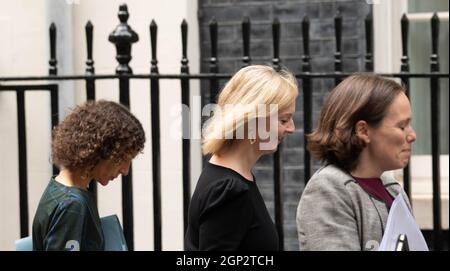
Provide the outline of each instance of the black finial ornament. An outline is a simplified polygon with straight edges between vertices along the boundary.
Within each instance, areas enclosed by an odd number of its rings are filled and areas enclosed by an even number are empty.
[[[272,62],[273,66],[277,71],[281,69],[280,62],[279,52],[280,42],[280,22],[278,18],[275,18],[272,23],[272,27],[273,45],[273,57]]]
[[[242,58],[243,63],[244,63],[243,67],[250,65],[251,60],[250,53],[250,34],[251,24],[250,20],[248,16],[245,16],[242,22],[242,26],[243,44],[243,50],[244,54]]]
[[[402,16],[401,21],[401,33],[402,47],[401,68],[401,72],[405,72],[409,71],[409,65],[408,48],[408,44],[409,24],[409,20],[405,12]]]
[[[120,21],[120,23],[116,28],[109,36],[109,41],[113,43],[116,47],[117,54],[116,58],[119,63],[118,67],[116,69],[116,74],[131,74],[132,70],[128,64],[132,58],[131,55],[131,49],[132,43],[138,42],[139,38],[136,32],[132,30],[130,26],[126,23],[129,17],[128,9],[126,4],[122,4],[119,8],[118,16]]]
[[[93,74],[94,72],[94,63],[92,55],[93,47],[93,26],[91,22],[89,21],[88,21],[85,27],[86,36],[87,46],[87,52],[86,69],[86,73],[89,74]]]
[[[302,24],[301,22],[302,28],[303,46],[303,50],[304,52],[302,58],[302,71],[305,72],[311,72],[310,57],[309,43],[310,39],[309,35],[310,23],[308,16],[305,15],[302,20]]]
[[[56,27],[54,23],[51,23],[49,30],[50,36],[50,55],[49,66],[50,64],[49,70],[49,74],[52,75],[56,75],[57,73],[57,68],[56,49]]]
[[[186,20],[184,18],[181,25],[182,39],[182,56],[181,65],[182,63],[181,72],[184,73],[189,73],[189,69],[188,64],[189,62],[187,58],[187,41],[188,25]]]

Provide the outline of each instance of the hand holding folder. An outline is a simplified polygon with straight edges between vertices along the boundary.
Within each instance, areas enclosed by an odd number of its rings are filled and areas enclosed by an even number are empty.
[[[392,251],[400,249],[402,250],[423,251],[428,251],[428,247],[418,225],[406,204],[401,194],[399,194],[395,199],[391,207],[389,214],[386,228],[380,245],[378,251]]]
[[[409,251],[409,246],[407,236],[404,234],[400,234],[398,238],[395,251]]]

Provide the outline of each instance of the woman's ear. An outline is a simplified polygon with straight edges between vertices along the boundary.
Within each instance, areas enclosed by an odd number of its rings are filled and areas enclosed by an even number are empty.
[[[357,137],[359,138],[366,144],[370,143],[369,131],[368,130],[369,128],[367,122],[363,121],[364,120],[359,120],[355,125],[355,132]]]

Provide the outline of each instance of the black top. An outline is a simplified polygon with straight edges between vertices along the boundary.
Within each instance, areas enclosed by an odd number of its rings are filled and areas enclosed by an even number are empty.
[[[212,164],[208,162],[202,172],[191,200],[188,217],[188,226],[185,238],[185,250],[191,251],[202,250],[269,250],[273,251],[278,250],[278,236],[273,222],[269,214],[255,181],[248,180],[232,169]]]
[[[88,250],[92,251],[97,250],[104,250],[104,238],[98,211],[94,200],[90,192],[74,187],[68,187],[58,182],[52,177],[40,200],[33,222],[33,232],[32,236],[33,242],[33,250]]]

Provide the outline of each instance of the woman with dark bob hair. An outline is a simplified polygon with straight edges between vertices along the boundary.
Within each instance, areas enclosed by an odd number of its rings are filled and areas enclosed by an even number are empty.
[[[302,193],[297,212],[297,227],[300,246],[300,250],[375,250],[381,242],[392,201],[400,193],[409,206],[408,196],[394,178],[384,172],[405,167],[409,162],[412,144],[417,137],[411,125],[411,113],[410,104],[402,86],[391,80],[370,74],[356,74],[345,79],[329,94],[321,111],[318,127],[307,138],[307,148],[315,158],[326,164],[313,175]]]
[[[127,175],[132,160],[143,150],[145,141],[145,134],[141,124],[137,118],[131,114],[127,108],[114,102],[101,100],[96,102],[89,101],[77,107],[57,126],[53,129],[52,142],[52,154],[53,162],[60,170],[58,175],[52,177],[40,200],[33,222],[33,250],[104,250],[104,239],[97,208],[92,195],[88,190],[91,181],[96,181],[104,186],[120,175]]]

